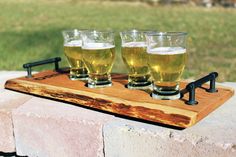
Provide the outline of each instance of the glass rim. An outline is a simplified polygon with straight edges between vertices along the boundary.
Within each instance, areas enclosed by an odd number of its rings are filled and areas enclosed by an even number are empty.
[[[151,33],[146,33],[146,36],[185,36],[189,34],[186,32],[149,32]]]
[[[123,34],[128,33],[126,34],[131,33],[145,33],[143,34],[149,33],[153,33],[151,32],[155,33],[153,32],[159,32],[156,30],[150,30],[146,29],[148,30],[144,29],[140,29],[132,28],[134,29],[129,29],[121,31],[120,30],[120,34]]]
[[[77,31],[78,32],[82,32],[88,30],[86,29],[79,29],[75,28],[73,29],[68,29],[62,30],[62,33],[68,33]]]
[[[103,30],[92,29],[89,29],[85,30],[82,32],[91,34],[96,33],[102,34],[105,33],[110,33],[114,34],[116,32],[113,30],[109,30],[111,29],[105,30],[107,29]]]

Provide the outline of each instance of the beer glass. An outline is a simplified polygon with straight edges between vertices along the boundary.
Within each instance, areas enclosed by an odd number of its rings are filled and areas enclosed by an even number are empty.
[[[83,60],[88,71],[89,76],[88,81],[88,87],[91,88],[103,87],[112,86],[111,75],[110,75],[114,61],[115,57],[115,49],[114,36],[114,32],[110,31],[102,31],[93,30],[89,31],[84,31],[82,34],[82,42],[83,56]]]
[[[66,57],[70,67],[70,73],[69,78],[72,80],[86,80],[88,77],[87,71],[84,64],[82,60],[82,48],[81,50],[82,43],[81,34],[82,30],[75,29],[73,30],[68,30],[62,31],[62,32],[64,39],[64,53]]]
[[[147,59],[148,55],[146,52],[146,44],[145,33],[148,31],[131,30],[126,31],[120,32],[121,39],[122,41],[122,49],[121,47],[122,58],[125,64],[128,69],[128,83],[127,87],[130,89],[142,89],[149,88],[151,84],[150,72],[147,63]]]
[[[146,35],[147,42],[148,64],[151,74],[154,80],[154,85],[153,90],[152,97],[158,99],[167,99],[172,100],[180,98],[179,85],[183,71],[184,70],[187,58],[186,47],[186,39],[187,33],[183,32],[159,32],[151,33]]]

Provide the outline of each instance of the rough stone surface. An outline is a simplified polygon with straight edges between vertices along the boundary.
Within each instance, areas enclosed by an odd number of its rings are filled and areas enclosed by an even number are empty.
[[[15,150],[15,144],[13,134],[12,116],[11,114],[12,110],[23,104],[25,102],[31,98],[31,96],[26,95],[19,93],[2,89],[0,89],[0,152],[14,152]]]
[[[183,130],[178,130],[136,122],[125,120],[118,120],[110,122],[105,126],[104,130],[105,152],[105,157],[121,157],[125,156],[134,157],[148,157],[152,156],[165,157],[213,157],[235,157],[236,155],[236,95],[224,104],[194,126]],[[236,83],[227,83],[223,85],[227,85],[236,89]]]
[[[13,134],[13,129],[12,120],[11,111],[16,108],[23,103],[31,98],[31,97],[26,95],[11,91],[10,91],[3,89],[4,87],[5,81],[12,78],[23,76],[23,72],[18,72],[16,71],[12,72],[0,71],[0,152],[14,152],[15,150],[15,144]]]
[[[104,124],[108,121],[113,118],[113,116],[90,110],[62,103],[44,99],[38,98],[33,98],[27,102],[23,105],[13,112],[14,129],[16,144],[17,155],[26,155],[32,157],[47,157],[51,156],[64,157],[73,157],[77,156],[86,157],[100,157],[104,156],[103,149],[103,138],[102,129]]]
[[[223,105],[192,127],[182,130],[177,130],[155,125],[147,124],[124,119],[114,118],[113,116],[82,108],[45,99],[37,98],[3,89],[6,80],[17,77],[24,76],[26,72],[4,72],[0,71],[0,152],[15,152],[15,142],[18,155],[37,156],[41,156],[45,157],[50,156],[65,157],[63,156],[99,157],[103,156],[108,157],[150,157],[152,156],[165,157],[236,157],[236,95]],[[236,91],[236,83],[226,82],[225,86],[233,87]],[[14,124],[14,128],[15,140],[13,134],[13,130],[12,119]]]
[[[0,88],[4,88],[4,86],[5,82],[9,79],[11,79],[24,76],[26,75],[26,72],[24,71],[0,71]]]

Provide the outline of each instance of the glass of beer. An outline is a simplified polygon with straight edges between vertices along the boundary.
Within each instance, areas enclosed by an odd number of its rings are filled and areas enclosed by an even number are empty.
[[[110,31],[102,31],[92,30],[90,31],[84,31],[82,34],[82,42],[83,56],[83,60],[88,71],[89,76],[88,81],[88,87],[91,88],[103,87],[112,86],[111,76],[111,72],[115,57],[115,49],[114,36],[114,32]]]
[[[146,43],[145,34],[149,31],[129,30],[127,31],[120,32],[120,34],[122,42],[122,49],[121,47],[122,58],[125,64],[128,69],[128,83],[127,87],[130,89],[141,89],[150,88],[151,82],[151,77],[147,62],[147,59],[148,55],[146,52]]]
[[[64,39],[64,53],[66,57],[70,67],[70,71],[69,78],[72,80],[86,80],[88,77],[87,70],[82,60],[82,51],[81,47],[82,45],[82,41],[81,34],[82,30],[75,29],[73,30],[68,30],[62,31],[62,32]]]
[[[148,64],[151,74],[154,80],[154,83],[152,97],[158,99],[163,99],[172,100],[180,98],[179,85],[180,79],[181,81],[181,76],[185,67],[186,61],[187,61],[186,44],[187,32],[157,32],[155,33],[151,33],[146,35],[147,42]]]

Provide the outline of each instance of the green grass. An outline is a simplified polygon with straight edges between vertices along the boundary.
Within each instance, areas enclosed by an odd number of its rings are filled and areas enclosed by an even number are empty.
[[[116,49],[117,55],[115,64],[113,70],[115,72],[126,72],[125,67],[121,59],[120,52],[120,41],[118,32],[125,29],[135,28],[142,29],[156,29],[162,31],[187,31],[189,34],[188,46],[189,54],[189,62],[184,74],[185,79],[191,77],[197,78],[212,71],[220,72],[219,81],[236,81],[236,9],[214,8],[210,9],[198,7],[184,6],[177,6],[173,7],[167,6],[160,6],[152,7],[145,4],[135,3],[105,2],[85,2],[77,0],[57,0],[53,1],[41,0],[36,1],[24,0],[0,0],[0,11],[0,70],[22,70],[22,64],[28,62],[58,56],[63,57],[63,65],[67,65],[63,53],[63,40],[60,32],[65,29],[76,28],[101,29],[111,28],[116,31]]]

